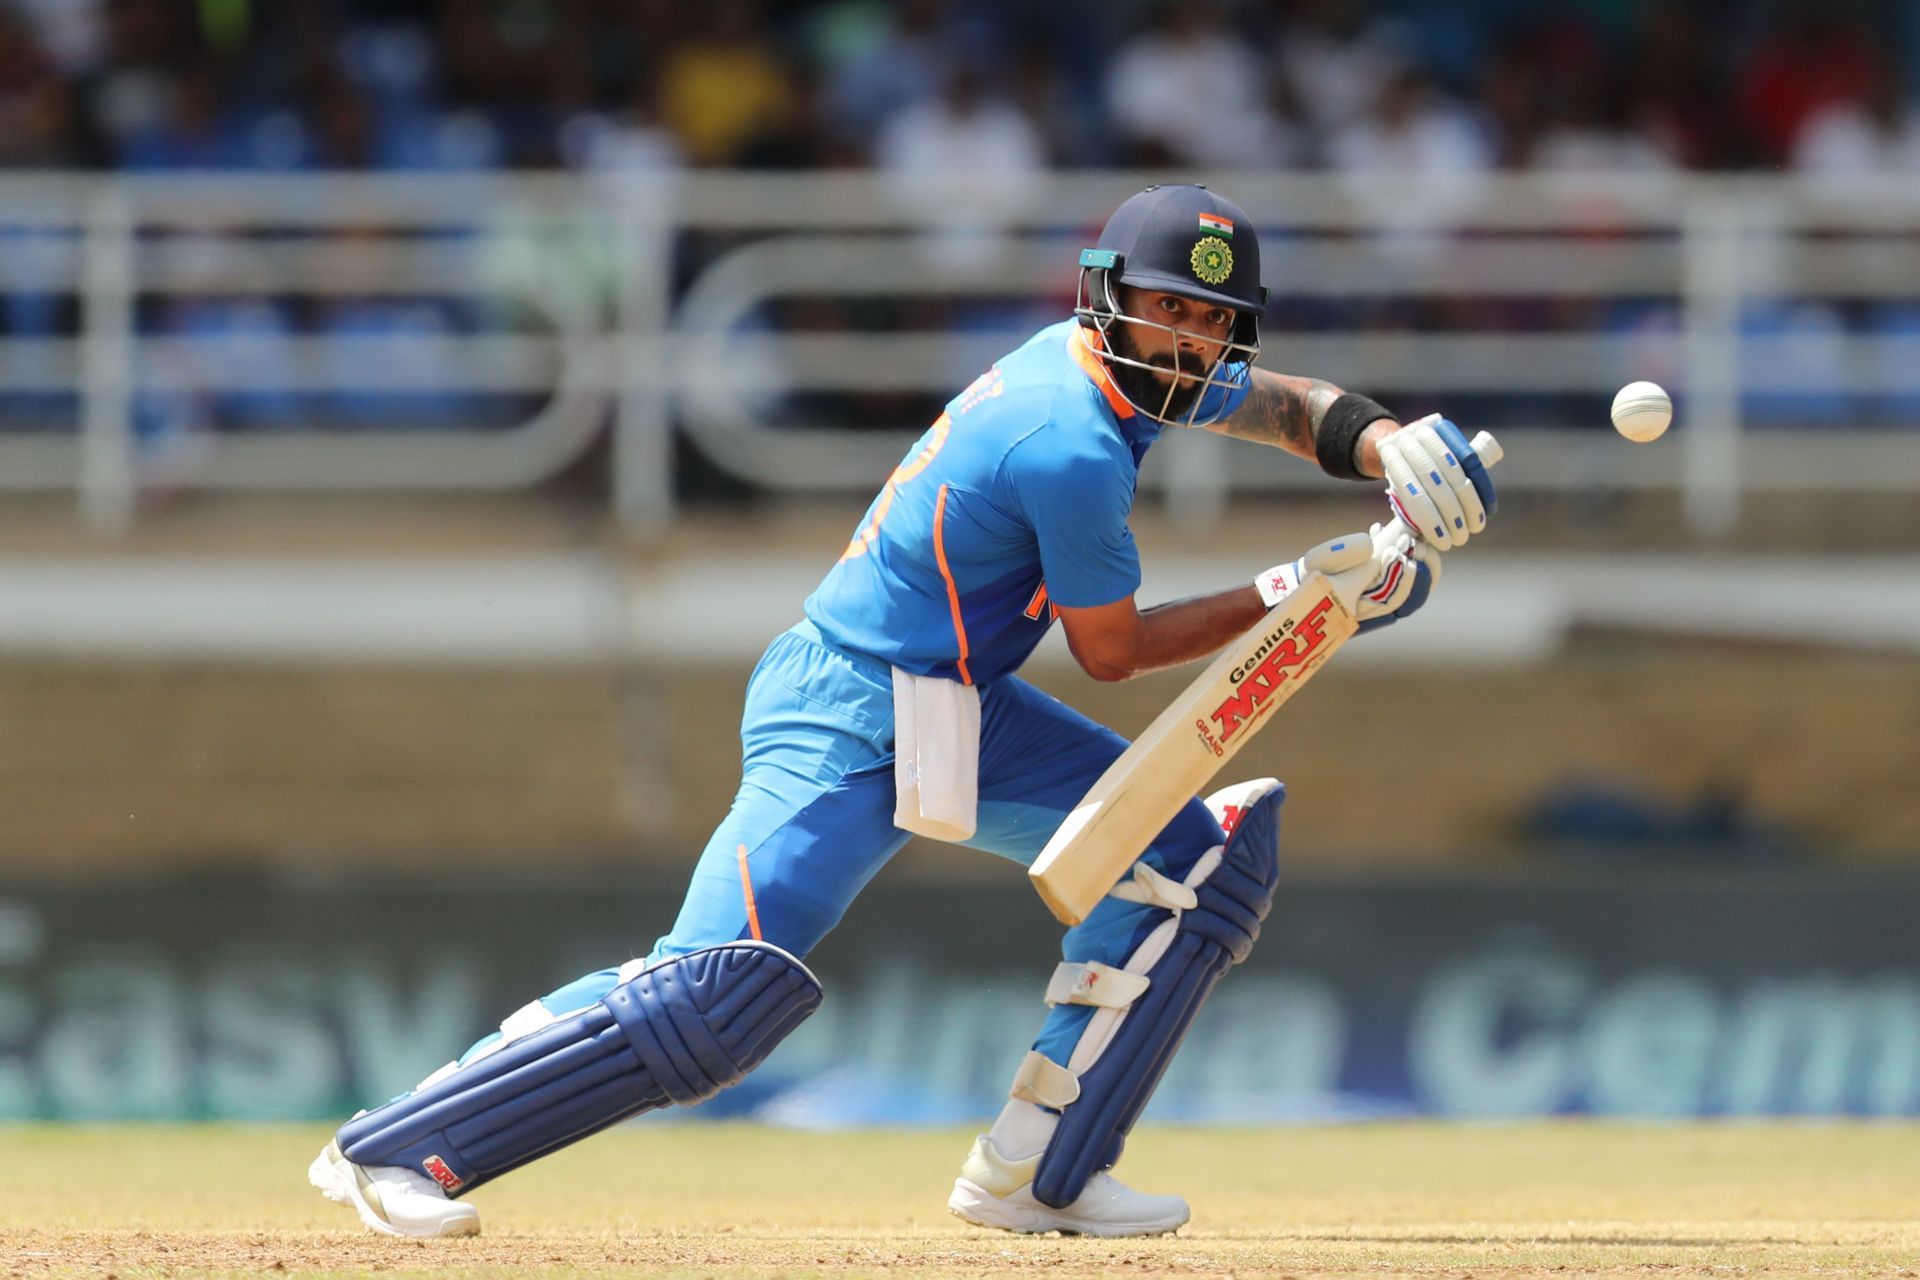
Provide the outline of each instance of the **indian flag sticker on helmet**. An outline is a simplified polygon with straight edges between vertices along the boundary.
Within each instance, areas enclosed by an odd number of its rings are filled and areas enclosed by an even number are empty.
[[[1233,255],[1230,247],[1224,239],[1208,234],[1199,239],[1193,247],[1190,256],[1190,266],[1196,278],[1209,285],[1220,285],[1228,279],[1233,269]]]
[[[1230,240],[1235,229],[1230,219],[1213,214],[1203,212],[1198,214],[1199,230],[1204,233],[1210,233]]]

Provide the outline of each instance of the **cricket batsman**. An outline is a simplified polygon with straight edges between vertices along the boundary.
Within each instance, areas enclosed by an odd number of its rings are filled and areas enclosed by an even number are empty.
[[[1256,370],[1265,300],[1256,227],[1237,205],[1198,185],[1162,185],[1129,198],[1082,257],[1074,318],[1044,328],[954,398],[886,482],[794,626],[771,643],[748,684],[742,725],[743,779],[732,807],[701,855],[677,921],[646,957],[585,976],[529,1004],[410,1093],[346,1122],[309,1169],[313,1184],[378,1232],[413,1237],[477,1233],[480,1221],[465,1191],[635,1114],[673,1104],[693,1105],[743,1078],[819,1005],[820,987],[803,962],[878,870],[918,831],[1030,865],[1063,818],[1127,745],[1123,739],[1015,675],[1056,618],[1078,663],[1095,679],[1112,682],[1206,657],[1239,636],[1311,571],[1344,586],[1364,631],[1414,613],[1437,580],[1440,553],[1482,531],[1497,502],[1489,477],[1455,426],[1437,416],[1404,426],[1378,403],[1320,380]],[[968,1222],[1013,1231],[1125,1236],[1171,1232],[1190,1217],[1184,1199],[1127,1188],[1109,1170],[1213,984],[1253,947],[1277,883],[1280,786],[1270,778],[1187,804],[1109,896],[1063,939],[1063,959],[1043,988],[1050,1009],[997,1118],[964,1158],[948,1206]],[[1129,521],[1142,457],[1166,428],[1201,428],[1284,449],[1347,481],[1392,477],[1387,496],[1420,543],[1381,525],[1329,541],[1247,583],[1143,609],[1134,600],[1142,575]]]

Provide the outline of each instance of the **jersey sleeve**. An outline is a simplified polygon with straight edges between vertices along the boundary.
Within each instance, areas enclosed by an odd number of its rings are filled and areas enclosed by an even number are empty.
[[[1251,388],[1250,366],[1246,361],[1226,366],[1226,385],[1211,385],[1204,392],[1194,417],[1195,421],[1203,423],[1217,422],[1238,410],[1247,398]]]
[[[1035,532],[1048,595],[1055,604],[1068,607],[1093,607],[1133,596],[1142,581],[1138,553],[1128,522],[1133,500],[1134,469],[1127,460],[1090,448],[1056,453],[1043,431],[1023,441],[1007,454],[1007,478],[1023,516]]]

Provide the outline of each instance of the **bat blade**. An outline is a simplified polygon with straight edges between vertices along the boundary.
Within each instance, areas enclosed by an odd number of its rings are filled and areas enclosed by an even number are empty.
[[[1080,923],[1126,874],[1151,841],[1300,686],[1358,629],[1354,618],[1337,600],[1323,574],[1312,574],[1278,606],[1221,652],[1110,766],[1058,828],[1029,871],[1034,887],[1056,917],[1068,925]]]

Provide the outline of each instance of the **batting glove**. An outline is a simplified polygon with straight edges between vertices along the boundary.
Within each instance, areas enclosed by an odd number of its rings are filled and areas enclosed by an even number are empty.
[[[1389,501],[1405,523],[1436,549],[1443,551],[1466,544],[1472,535],[1484,531],[1488,516],[1497,510],[1497,493],[1488,471],[1457,427],[1435,413],[1403,427],[1379,442],[1379,452],[1387,480]]]
[[[1354,533],[1323,542],[1295,561],[1273,567],[1254,580],[1263,602],[1271,609],[1313,573],[1325,574],[1336,597],[1355,617],[1363,632],[1386,625],[1417,610],[1424,603],[1437,576],[1438,555],[1425,548],[1416,549],[1408,535],[1389,535],[1386,526],[1376,524],[1366,533]]]

